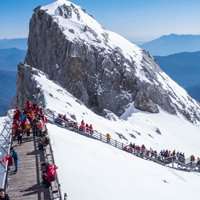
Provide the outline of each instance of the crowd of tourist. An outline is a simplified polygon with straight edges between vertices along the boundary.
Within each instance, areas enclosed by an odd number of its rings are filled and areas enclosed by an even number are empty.
[[[33,102],[27,101],[24,106],[24,108],[21,112],[18,108],[15,109],[13,119],[12,130],[13,140],[17,140],[18,142],[18,144],[22,144],[22,139],[25,134],[28,138],[31,134],[32,133],[36,135],[36,136],[46,131],[46,127],[45,125],[47,121],[47,119],[44,114],[43,109],[36,104],[31,103]]]
[[[47,119],[44,113],[43,109],[36,104],[34,104],[30,101],[26,101],[26,102],[22,110],[18,109],[20,108],[15,108],[13,116],[12,129],[12,145],[10,149],[10,153],[4,156],[0,162],[6,166],[7,165],[9,172],[13,168],[14,168],[13,173],[17,173],[18,169],[18,156],[17,151],[13,147],[17,145],[21,145],[25,142],[34,137],[36,138],[38,145],[38,149],[41,151],[45,151],[45,148],[49,145],[50,141],[49,140],[47,126],[46,128]],[[48,188],[49,187],[50,187],[52,182],[56,179],[56,172],[57,168],[55,164],[54,163],[50,163],[46,160],[45,162],[41,164],[43,185]],[[10,200],[8,196],[3,189],[0,188],[0,199],[6,200]]]
[[[178,165],[179,166],[191,168],[198,168],[199,171],[200,169],[200,158],[193,155],[190,156],[188,160],[188,163],[186,163],[185,153],[174,150],[173,151],[169,150],[162,150],[158,152],[158,151],[151,149],[153,148],[147,149],[144,144],[142,146],[131,143],[128,145],[127,145],[122,149],[130,153],[132,153],[143,158],[150,159],[159,162],[163,164],[177,163]]]
[[[94,131],[93,129],[93,125],[85,122],[83,119],[80,124],[80,125],[75,121],[71,120],[66,117],[66,115],[58,114],[59,115],[55,118],[55,122],[60,125],[66,127],[70,128],[68,129],[73,129],[77,131],[80,131],[84,133],[92,135]]]
[[[200,158],[196,157],[193,155],[190,156],[188,162],[186,163],[185,153],[174,150],[171,150],[173,151],[167,149],[165,150],[161,150],[159,153],[158,151],[151,148],[150,149],[146,148],[144,144],[142,146],[131,143],[128,145],[123,146],[123,150],[146,159],[154,160],[155,161],[160,163],[161,164],[168,164],[176,162],[180,167],[197,168],[200,170]],[[55,118],[55,122],[58,124],[68,128],[72,128],[73,130],[81,132],[85,134],[89,134],[91,135],[91,137],[94,132],[92,124],[85,123],[83,119],[80,124],[80,125],[75,121],[71,120],[66,117],[66,115],[58,114],[59,115]],[[107,133],[108,134],[105,134],[106,141],[107,143],[111,143],[111,134]]]
[[[162,150],[159,152],[156,151],[151,148],[149,149],[146,148],[145,145],[141,145],[141,146],[130,143],[130,144],[124,147],[123,149],[126,151],[148,159],[153,159],[162,162],[163,164],[167,164],[175,162],[180,166],[182,166],[186,167],[186,166],[194,168],[197,167],[200,171],[200,158],[193,155],[190,156],[188,160],[188,163],[186,163],[185,153],[180,152],[175,150],[172,151],[168,150]]]

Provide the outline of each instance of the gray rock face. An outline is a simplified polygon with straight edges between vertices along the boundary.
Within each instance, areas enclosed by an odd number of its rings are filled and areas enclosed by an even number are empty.
[[[174,114],[180,112],[191,121],[200,120],[200,113],[197,111],[200,107],[191,97],[184,98],[184,103],[181,98],[167,83],[163,87],[164,78],[159,74],[163,72],[147,52],[143,51],[142,54],[143,59],[141,65],[143,74],[149,81],[144,81],[136,76],[137,66],[134,60],[130,61],[125,57],[120,49],[111,47],[106,50],[102,47],[98,45],[98,39],[93,44],[89,44],[83,41],[77,40],[68,40],[62,29],[56,21],[44,10],[37,8],[34,13],[30,22],[30,28],[28,44],[28,52],[25,61],[28,65],[32,66],[48,74],[49,78],[57,82],[75,96],[96,112],[102,114],[104,109],[109,110],[119,116],[124,112],[125,108],[129,103],[134,102],[135,107],[141,110],[155,113],[159,112],[159,107],[170,113]],[[20,99],[24,90],[25,94],[30,88],[25,88],[22,85],[23,81],[30,81],[30,75],[23,75],[30,72],[21,71],[19,66],[19,78],[21,83],[18,89],[21,91],[18,95],[18,99],[20,106],[22,102]],[[59,15],[65,18],[70,18],[73,9],[60,7],[57,11]],[[73,27],[68,26],[70,34],[74,33]],[[91,31],[86,26],[84,32]],[[185,105],[190,101],[190,105]],[[24,79],[20,76],[25,76]],[[128,65],[129,70],[126,69]],[[105,38],[110,36],[106,35]],[[162,81],[158,78],[161,77]]]
[[[23,108],[25,103],[27,100],[31,100],[34,103],[36,103],[44,107],[45,105],[44,97],[39,86],[38,86],[36,82],[33,78],[33,74],[36,74],[37,76],[37,72],[35,71],[29,66],[21,64],[18,65],[17,85],[17,93],[16,98],[17,104],[21,109]]]

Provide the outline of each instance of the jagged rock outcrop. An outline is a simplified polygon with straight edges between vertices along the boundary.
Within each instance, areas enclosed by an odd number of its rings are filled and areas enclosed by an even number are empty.
[[[120,36],[103,28],[95,19],[87,14],[85,10],[68,1],[63,0],[59,0],[50,5],[36,8],[31,20],[28,44],[28,52],[25,61],[27,64],[43,71],[49,75],[49,78],[57,82],[89,107],[97,112],[102,114],[104,109],[110,110],[117,115],[120,116],[128,105],[133,102],[135,107],[141,110],[155,113],[159,112],[159,108],[173,114],[180,112],[191,121],[200,121],[200,106],[179,86],[170,79],[160,68],[149,54]]]
[[[37,75],[37,71],[32,69],[31,67],[23,64],[19,64],[18,66],[17,83],[17,93],[16,97],[17,105],[21,108],[23,108],[25,103],[27,100],[27,99],[44,107],[45,105],[44,97],[40,87],[34,79],[33,76],[34,74]]]

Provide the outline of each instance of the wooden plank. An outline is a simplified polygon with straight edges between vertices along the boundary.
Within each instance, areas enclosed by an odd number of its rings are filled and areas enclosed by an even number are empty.
[[[38,150],[37,149],[37,139],[35,138],[31,138],[31,140],[23,142],[21,145],[14,145],[15,150],[18,154],[19,160],[18,171],[16,174],[12,173],[13,169],[9,172],[8,181],[8,187],[7,192],[9,195],[11,199],[18,200],[46,200],[50,199],[49,190],[43,187],[41,177],[41,164],[44,160],[44,156],[42,152]]]

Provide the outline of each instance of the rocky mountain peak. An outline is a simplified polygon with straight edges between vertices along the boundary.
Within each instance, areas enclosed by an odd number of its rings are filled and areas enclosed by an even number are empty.
[[[85,103],[88,107],[101,114],[106,110],[110,111],[119,116],[123,114],[127,108],[131,105],[140,110],[155,113],[162,109],[172,114],[182,113],[188,119],[193,122],[200,120],[199,104],[188,95],[187,92],[178,85],[165,74],[155,62],[152,56],[148,53],[119,35],[103,28],[96,20],[80,7],[69,1],[60,0],[48,5],[40,7],[35,10],[30,23],[30,28],[28,46],[28,52],[25,61],[28,65],[37,68],[49,75],[49,78],[57,82],[76,97]]]

